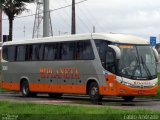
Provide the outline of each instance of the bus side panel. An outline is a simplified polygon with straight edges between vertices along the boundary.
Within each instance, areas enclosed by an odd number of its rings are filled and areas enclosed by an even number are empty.
[[[44,61],[41,65],[41,67],[47,69],[47,68],[52,69],[52,74],[54,78],[40,78],[40,73],[39,76],[35,77],[35,79],[39,78],[40,80],[39,82],[30,80],[30,83],[31,91],[38,92],[48,92],[65,93],[86,94],[86,83],[88,78],[92,76],[97,76],[95,70],[93,63],[93,61],[87,61],[84,60],[80,61],[62,61],[46,62],[46,65]],[[68,79],[67,77],[65,78],[62,73],[65,68],[69,69],[73,69],[73,78],[69,77],[71,75],[71,71],[68,72]],[[56,76],[57,71],[58,71],[60,76]],[[79,77],[76,77],[77,73]],[[54,83],[52,82],[55,81]],[[37,68],[36,66],[35,68]],[[41,69],[40,67],[39,69]],[[35,71],[37,71],[36,69]]]
[[[30,88],[31,92],[44,92],[49,93],[47,92],[64,93],[86,94],[86,88],[87,80],[92,77],[96,79],[100,88],[100,93],[102,95],[106,95],[107,92],[106,87],[106,81],[104,76],[102,72],[102,68],[99,63],[97,59],[94,60],[90,60],[86,61],[87,60],[75,61],[57,61],[29,62],[20,62],[6,63],[8,64],[3,63],[3,66],[8,66],[8,70],[7,71],[3,71],[3,76],[5,81],[3,83],[3,88],[8,90],[12,90],[19,91],[20,89],[20,82],[22,78],[28,78]],[[60,69],[64,69],[66,68],[74,68],[74,69],[73,73],[78,72],[79,76],[79,78],[59,78],[55,75],[58,69],[60,73]],[[54,76],[42,78],[40,71],[42,69],[52,69],[52,73]]]
[[[10,71],[10,68],[14,69],[12,68],[16,69],[12,66],[15,66],[11,64],[13,63],[2,62],[2,83],[1,87],[4,89],[9,90],[19,91],[20,90],[19,81],[18,82],[15,78],[14,80],[15,76],[14,78],[15,74],[11,72],[13,72],[14,71]]]

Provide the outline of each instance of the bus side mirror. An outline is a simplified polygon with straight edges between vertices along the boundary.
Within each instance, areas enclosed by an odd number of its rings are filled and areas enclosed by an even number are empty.
[[[115,51],[116,55],[116,59],[120,59],[121,57],[121,51],[119,47],[113,45],[109,45],[109,47],[113,49]]]
[[[152,48],[157,62],[160,62],[159,57],[158,51],[154,48]]]

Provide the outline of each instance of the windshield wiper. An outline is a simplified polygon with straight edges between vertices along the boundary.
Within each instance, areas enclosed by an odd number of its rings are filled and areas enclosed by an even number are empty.
[[[151,76],[151,74],[147,66],[142,57],[141,55],[142,64],[148,76],[149,79]]]
[[[134,69],[133,74],[132,72],[132,77],[133,77],[138,67],[139,69],[140,67],[140,63],[137,57],[136,58],[136,54],[135,56],[136,62],[137,64],[135,68]]]

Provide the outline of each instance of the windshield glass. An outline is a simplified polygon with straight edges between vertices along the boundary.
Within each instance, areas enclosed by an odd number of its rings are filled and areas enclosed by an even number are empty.
[[[141,46],[123,45],[119,45],[119,47],[121,50],[121,58],[119,64],[119,71],[120,75],[126,77],[134,79],[154,79],[152,78],[156,77],[156,64],[155,57],[153,51],[150,47],[151,46]]]

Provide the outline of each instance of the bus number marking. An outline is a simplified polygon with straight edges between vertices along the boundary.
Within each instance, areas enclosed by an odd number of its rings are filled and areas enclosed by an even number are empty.
[[[2,66],[2,70],[5,71],[9,70],[8,69],[8,66]]]

